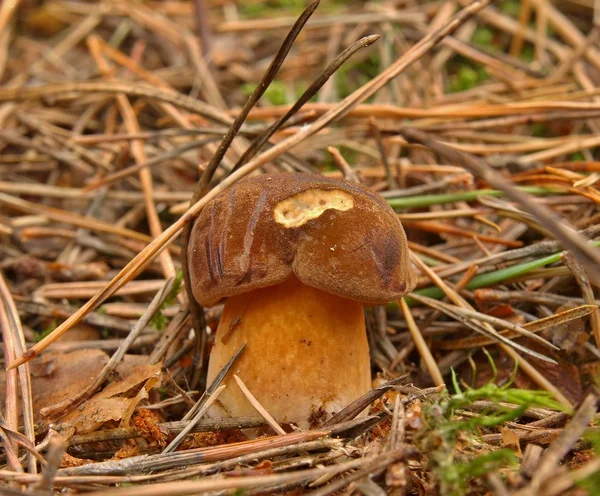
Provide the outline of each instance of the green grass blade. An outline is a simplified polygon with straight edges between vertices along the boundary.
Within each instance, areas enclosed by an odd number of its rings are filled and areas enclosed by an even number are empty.
[[[513,278],[521,276],[531,271],[559,261],[563,252],[560,252],[544,257],[487,273],[478,275],[472,278],[465,288],[472,290],[491,286],[502,283]],[[432,286],[414,291],[415,295],[416,294],[439,299],[445,295],[442,290],[436,286]],[[414,305],[416,302],[408,297],[406,302]],[[593,241],[592,246],[600,246],[600,241]]]
[[[500,190],[485,189],[475,190],[456,193],[423,195],[407,197],[391,198],[385,199],[391,207],[399,209],[418,207],[425,207],[433,205],[463,201],[472,201],[481,196],[501,197],[505,194]],[[560,189],[531,186],[525,186],[517,188],[521,191],[534,195],[540,196],[564,193],[566,192]]]

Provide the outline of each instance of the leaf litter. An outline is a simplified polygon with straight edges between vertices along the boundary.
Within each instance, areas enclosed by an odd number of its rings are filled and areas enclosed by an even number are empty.
[[[584,1],[322,2],[309,7],[302,30],[293,27],[305,3],[257,1],[78,2],[21,0],[0,6],[0,318],[3,339],[0,438],[4,448],[0,484],[13,495],[67,491],[100,494],[461,494],[593,494],[600,469],[597,453],[600,322],[597,317],[598,253],[598,97],[595,90],[600,74],[596,4]],[[405,225],[420,278],[416,291],[395,306],[367,311],[375,389],[329,420],[315,412],[313,430],[272,435],[263,416],[214,421],[203,414],[209,401],[218,401],[219,383],[204,394],[206,357],[221,309],[198,309],[178,287],[183,274],[179,259],[188,226],[211,197],[258,168],[263,172],[308,171],[360,181],[383,195]],[[247,441],[244,431],[259,428],[268,433]],[[290,28],[296,40],[277,52]]]

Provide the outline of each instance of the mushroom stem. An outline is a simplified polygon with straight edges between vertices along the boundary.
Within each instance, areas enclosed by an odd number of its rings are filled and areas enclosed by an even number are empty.
[[[293,423],[304,429],[325,420],[371,389],[371,378],[369,352],[362,303],[333,295],[306,285],[293,277],[283,283],[230,297],[226,302],[209,361],[208,378],[209,384],[232,354],[246,341],[247,347],[224,382],[227,387],[210,413],[212,417],[246,416],[257,414],[233,379],[233,374],[238,375],[261,404],[280,424]]]

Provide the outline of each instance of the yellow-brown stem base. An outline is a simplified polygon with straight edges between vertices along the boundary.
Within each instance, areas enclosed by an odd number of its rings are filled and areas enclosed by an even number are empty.
[[[233,374],[238,375],[267,411],[281,424],[293,423],[303,428],[320,423],[371,389],[370,360],[362,304],[338,297],[305,285],[293,278],[281,284],[232,297],[227,300],[217,332],[209,363],[208,380],[209,385],[223,366],[246,340],[247,346],[224,382],[227,387],[209,414],[215,418],[233,416],[257,416],[256,411],[247,400],[235,382]]]

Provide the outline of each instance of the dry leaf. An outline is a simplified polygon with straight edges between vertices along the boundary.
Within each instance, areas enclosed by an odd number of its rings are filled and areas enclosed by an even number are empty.
[[[512,430],[508,428],[504,427],[501,430],[502,441],[502,445],[504,446],[519,445],[519,436]]]
[[[506,447],[514,447],[516,454],[519,458],[522,458],[522,454],[520,446],[520,441],[519,437],[515,431],[510,429],[506,427],[502,427],[501,431],[502,441],[502,445]]]
[[[127,424],[129,419],[138,403],[148,394],[145,387],[133,397],[122,396],[140,384],[147,383],[148,389],[160,384],[159,375],[163,364],[159,363],[154,365],[145,365],[132,368],[130,375],[122,380],[113,382],[93,396],[78,409],[72,411],[61,420],[70,423],[76,430],[78,434],[93,432],[109,421],[121,421],[125,419]]]
[[[82,405],[84,406],[80,409],[76,409],[70,412],[60,420],[70,423],[76,430],[77,434],[83,434],[95,431],[106,422],[111,420],[115,421],[119,421],[125,412],[131,400],[128,398],[117,397],[109,398],[98,398],[96,395]]]
[[[121,361],[117,364],[116,369],[114,373],[115,377],[115,380],[122,380],[131,375],[134,369],[138,367],[147,365],[149,362],[149,357],[146,355],[142,355],[126,354]]]
[[[129,421],[135,410],[135,409],[142,400],[150,398],[148,392],[155,386],[159,385],[159,375],[149,378],[142,388],[138,392],[132,400],[129,405],[121,420],[120,427],[125,427],[129,426]]]
[[[107,354],[101,350],[86,349],[67,353],[47,353],[32,361],[32,391],[34,410],[36,421],[42,421],[39,412],[42,408],[53,405],[80,392],[92,384],[107,362],[108,358]]]
[[[106,387],[101,392],[96,395],[101,398],[106,398],[125,393],[136,386],[159,374],[162,368],[162,363],[158,363],[153,365],[144,365],[136,367],[130,371],[129,375],[120,381],[113,382]]]

